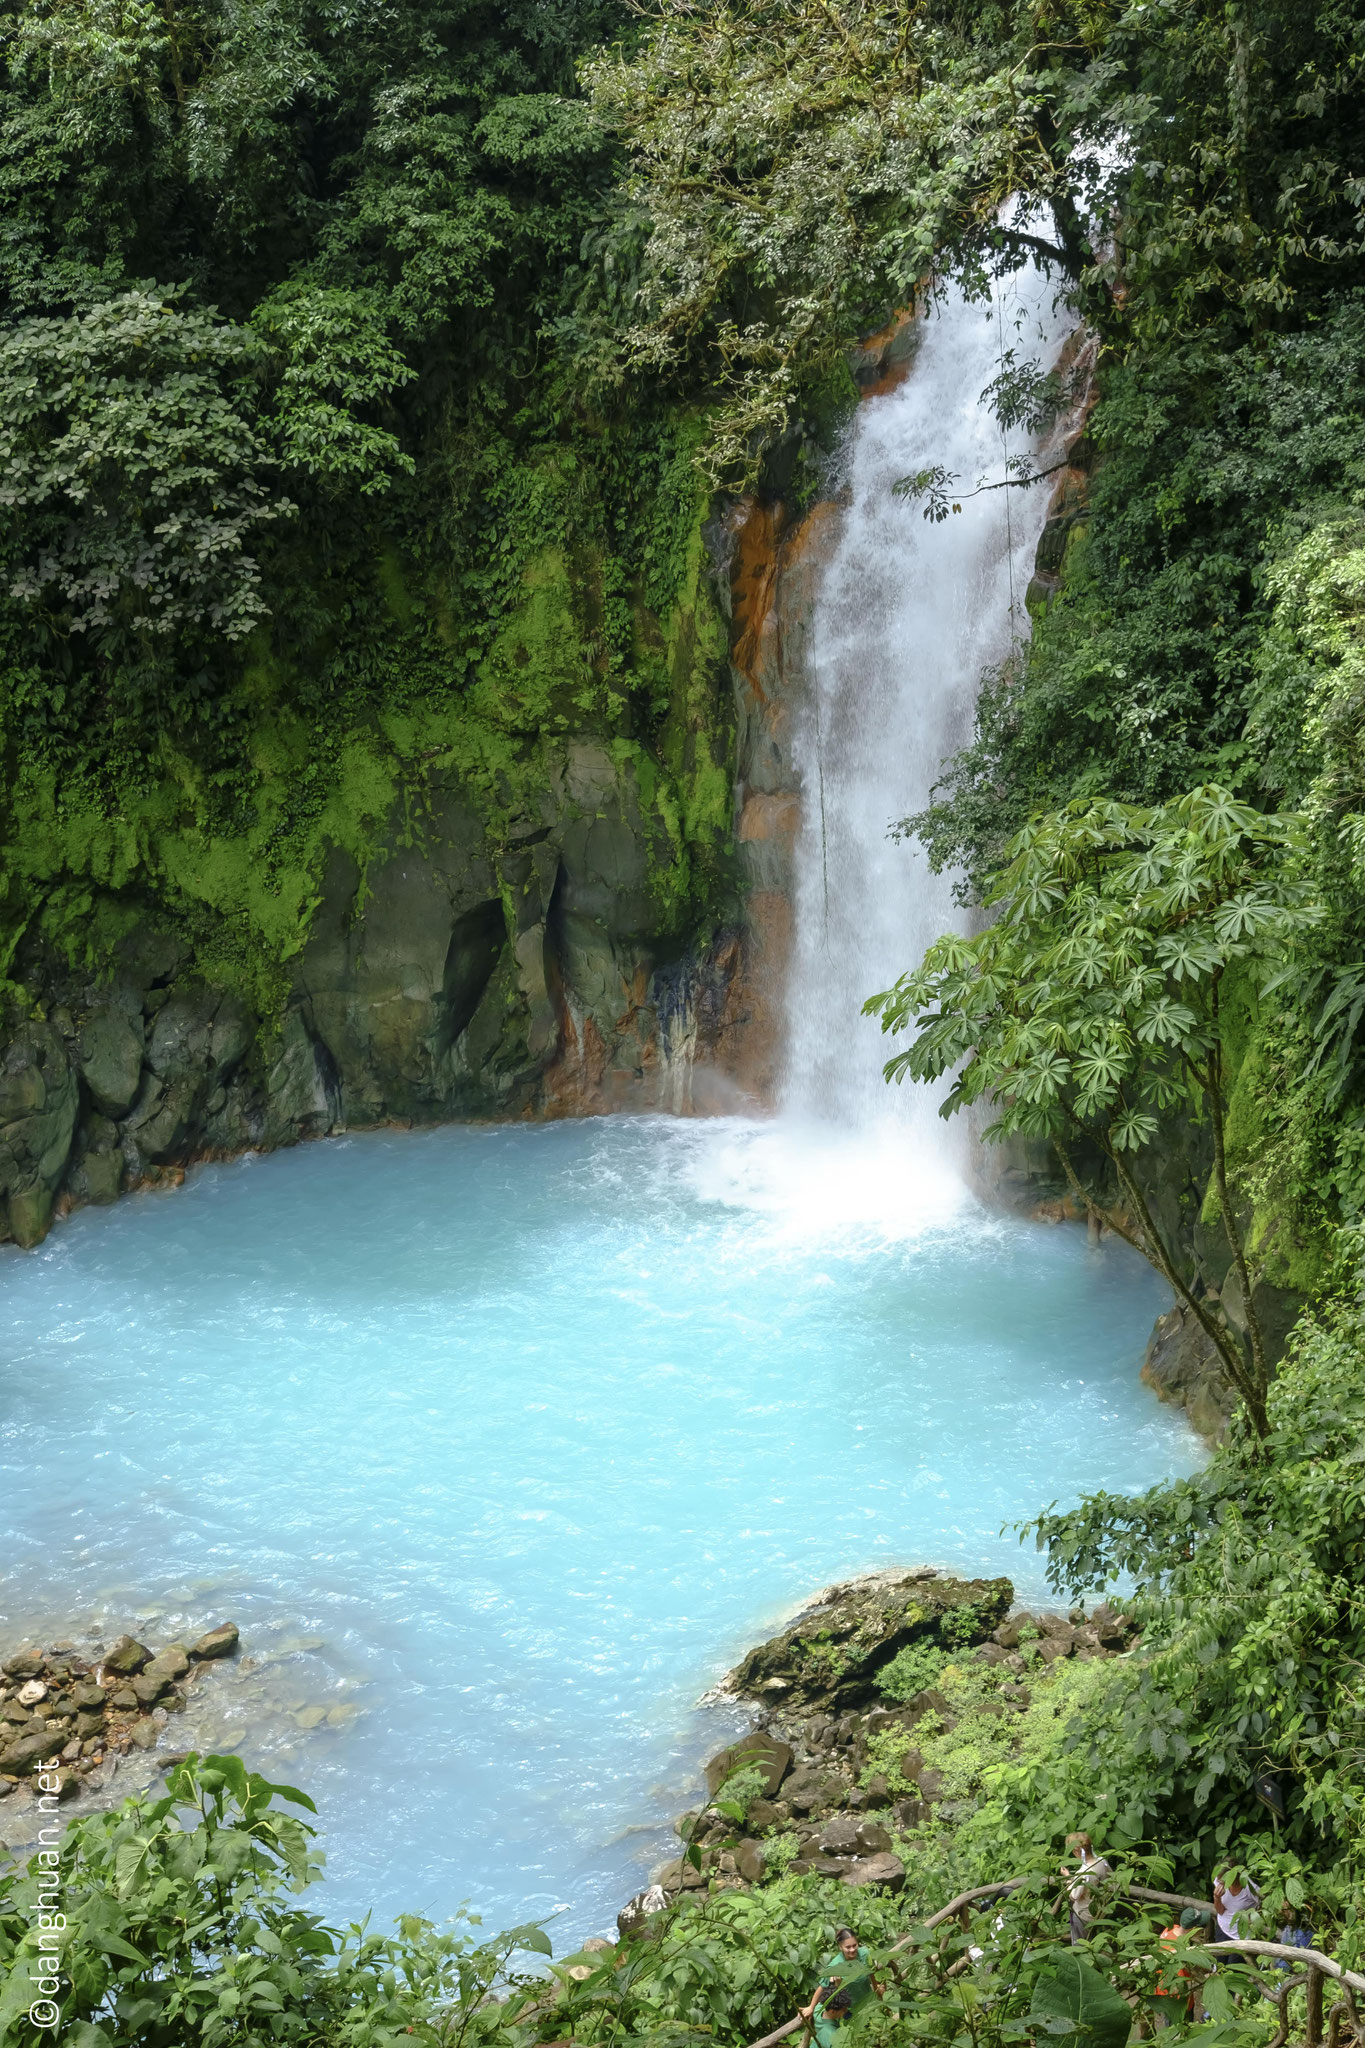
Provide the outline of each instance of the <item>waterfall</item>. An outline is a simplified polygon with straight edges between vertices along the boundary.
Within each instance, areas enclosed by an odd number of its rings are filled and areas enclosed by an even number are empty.
[[[895,480],[938,465],[956,477],[960,494],[1004,476],[1006,456],[1027,450],[1022,429],[1008,443],[982,393],[1001,368],[1004,349],[1052,363],[1068,324],[1046,279],[1031,270],[997,287],[994,301],[970,303],[952,291],[923,317],[917,355],[900,388],[861,405],[845,451],[847,508],[813,620],[809,695],[793,741],[804,790],[803,821],[796,851],[795,949],[790,978],[784,1112],[854,1132],[895,1132],[922,1166],[949,1164],[957,1139],[935,1110],[942,1088],[887,1087],[881,1073],[889,1048],[877,1021],[860,1016],[862,1002],[916,962],[933,937],[964,922],[949,875],[934,876],[918,844],[889,838],[889,825],[925,806],[946,758],[969,739],[978,678],[1027,628],[1024,595],[1046,510],[1048,487],[991,491],[969,499],[940,523],[926,520],[922,503],[893,496]]]
[[[925,807],[946,759],[970,738],[980,674],[1029,629],[1024,597],[1048,503],[1048,486],[967,494],[1004,476],[1007,456],[1029,452],[1021,430],[1006,438],[984,395],[1007,351],[1051,365],[1071,324],[1048,281],[1030,268],[998,286],[992,301],[971,303],[947,289],[921,318],[915,359],[899,388],[861,404],[842,454],[842,517],[816,600],[804,685],[794,678],[792,753],[802,784],[802,822],[795,850],[795,932],[787,994],[785,1077],[777,1117],[767,1122],[725,1120],[687,1139],[691,1181],[710,1198],[769,1214],[783,1237],[862,1245],[919,1233],[952,1217],[965,1199],[966,1131],[936,1114],[944,1085],[887,1087],[882,1070],[892,1045],[861,1005],[919,959],[933,937],[966,923],[949,875],[934,876],[917,844],[888,836],[892,823]],[[937,523],[923,517],[923,503],[893,496],[896,480],[936,466],[956,477],[961,509]]]

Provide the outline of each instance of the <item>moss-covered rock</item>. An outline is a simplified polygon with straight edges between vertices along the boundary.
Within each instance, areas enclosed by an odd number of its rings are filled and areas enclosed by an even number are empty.
[[[868,1704],[877,1696],[877,1674],[903,1649],[915,1642],[935,1643],[945,1648],[962,1648],[986,1641],[1013,1604],[1013,1586],[1007,1578],[962,1580],[922,1568],[918,1571],[880,1573],[827,1589],[789,1628],[754,1650],[727,1676],[726,1688],[786,1713],[816,1707],[839,1713]]]

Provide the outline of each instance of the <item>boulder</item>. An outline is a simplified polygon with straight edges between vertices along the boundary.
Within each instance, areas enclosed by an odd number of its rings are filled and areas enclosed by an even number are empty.
[[[898,1762],[898,1768],[902,1777],[909,1781],[917,1781],[923,1767],[923,1759],[921,1751],[915,1747],[910,1747],[903,1752]]]
[[[169,1687],[171,1682],[167,1676],[158,1674],[149,1666],[147,1670],[132,1679],[130,1688],[138,1704],[145,1707],[151,1707]]]
[[[8,1775],[20,1777],[28,1775],[41,1763],[60,1754],[68,1738],[64,1729],[48,1729],[43,1732],[24,1736],[0,1752],[0,1771]]]
[[[763,1793],[771,1799],[792,1767],[793,1753],[790,1746],[760,1731],[755,1731],[716,1754],[705,1765],[705,1777],[709,1796],[715,1797],[727,1778],[742,1767],[755,1767],[763,1772]]]
[[[855,1846],[859,1856],[872,1856],[891,1851],[892,1839],[888,1830],[878,1822],[864,1818],[856,1827]]]
[[[907,1572],[885,1572],[827,1589],[786,1631],[754,1650],[728,1675],[727,1686],[742,1695],[765,1695],[780,1681],[784,1708],[841,1712],[875,1703],[877,1674],[900,1650],[913,1642],[934,1642],[956,1650],[987,1639],[1013,1604],[1013,1587],[1006,1578],[965,1581],[943,1575],[929,1579]]]
[[[139,1706],[138,1696],[132,1689],[131,1685],[123,1685],[112,1693],[109,1704],[115,1709],[122,1712],[135,1711]]]
[[[105,1689],[96,1683],[86,1681],[75,1684],[72,1693],[72,1703],[78,1712],[94,1712],[103,1708],[106,1703],[107,1695]]]
[[[762,1879],[765,1867],[765,1852],[757,1841],[746,1839],[738,1844],[734,1853],[737,1873],[748,1883],[757,1883]]]
[[[4,1234],[23,1247],[35,1246],[45,1235],[51,1219],[55,1194],[67,1167],[79,1106],[80,1086],[70,1066],[64,1038],[52,1023],[35,1020],[22,1024],[0,1057],[0,1195],[7,1203]]]
[[[756,1833],[765,1833],[780,1826],[790,1815],[785,1805],[762,1799],[755,1799],[749,1803],[746,1816],[748,1826]]]
[[[813,1875],[837,1878],[842,1878],[854,1867],[850,1861],[822,1854],[817,1854],[807,1857],[799,1857],[792,1862],[789,1869],[793,1875]]]
[[[101,1660],[104,1670],[122,1676],[130,1676],[140,1671],[151,1661],[152,1653],[147,1647],[126,1634],[119,1638]]]
[[[7,1677],[16,1680],[27,1680],[37,1677],[44,1668],[42,1655],[34,1649],[25,1649],[10,1657],[0,1668]]]
[[[903,1889],[905,1878],[904,1866],[898,1857],[888,1851],[860,1858],[842,1874],[842,1881],[847,1885],[858,1888],[885,1890],[894,1893]]]
[[[793,1774],[784,1787],[784,1799],[794,1815],[805,1816],[830,1807],[837,1803],[846,1789],[842,1780],[819,1768],[805,1768]]]
[[[859,1824],[851,1815],[838,1814],[826,1822],[820,1833],[818,1844],[819,1851],[826,1855],[851,1856],[857,1852],[859,1845]]]
[[[155,1656],[146,1667],[143,1675],[148,1678],[156,1677],[170,1683],[184,1676],[190,1667],[189,1657],[179,1644],[170,1646]]]
[[[239,1646],[240,1632],[236,1624],[224,1623],[215,1627],[189,1646],[188,1658],[195,1661],[204,1661],[233,1655]]]
[[[22,1707],[33,1708],[48,1697],[48,1686],[40,1679],[35,1678],[27,1681],[20,1688],[16,1696],[17,1703]]]
[[[636,1893],[618,1913],[617,1926],[623,1939],[639,1938],[646,1933],[650,1920],[665,1909],[668,1903],[666,1893],[660,1884],[655,1883]]]
[[[122,1008],[108,1007],[95,1010],[81,1028],[78,1052],[78,1069],[97,1110],[106,1117],[116,1119],[128,1111],[138,1092],[143,1056],[143,1031],[140,1013],[135,1018]]]
[[[140,1750],[150,1750],[155,1747],[160,1735],[160,1728],[151,1719],[142,1719],[132,1724],[129,1734],[132,1745]]]

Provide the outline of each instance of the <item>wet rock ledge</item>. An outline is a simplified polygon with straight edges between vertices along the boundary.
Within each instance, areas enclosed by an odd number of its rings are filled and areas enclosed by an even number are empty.
[[[648,1934],[654,1914],[711,1892],[757,1885],[787,1874],[815,1874],[855,1888],[901,1889],[906,1856],[922,1828],[957,1818],[940,1771],[927,1764],[919,1743],[957,1728],[952,1702],[933,1682],[913,1687],[916,1673],[952,1664],[971,1673],[972,1713],[995,1725],[1024,1715],[1063,1660],[1091,1660],[1125,1653],[1137,1639],[1132,1622],[1106,1605],[1086,1614],[1031,1613],[1017,1608],[1008,1578],[963,1580],[922,1565],[869,1575],[822,1591],[785,1631],[751,1651],[723,1682],[722,1693],[754,1702],[758,1717],[753,1730],[712,1757],[705,1767],[706,1800],[674,1823],[682,1842],[700,1852],[697,1864],[684,1855],[665,1864],[617,1917],[622,1935]]]
[[[99,1792],[115,1775],[121,1755],[156,1749],[170,1716],[185,1707],[187,1692],[212,1664],[237,1652],[239,1629],[231,1622],[219,1625],[189,1645],[174,1643],[157,1652],[126,1634],[106,1649],[96,1644],[80,1654],[70,1642],[20,1651],[0,1665],[0,1798],[29,1794],[34,1773],[57,1779],[58,1798],[69,1799],[85,1788]]]

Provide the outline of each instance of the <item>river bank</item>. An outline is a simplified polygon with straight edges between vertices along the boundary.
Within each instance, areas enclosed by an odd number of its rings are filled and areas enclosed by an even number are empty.
[[[1138,1640],[1132,1620],[1109,1604],[1061,1613],[1020,1608],[1008,1578],[962,1580],[928,1565],[873,1573],[822,1590],[782,1633],[753,1649],[727,1677],[722,1691],[754,1709],[754,1727],[706,1762],[705,1797],[675,1823],[682,1847],[624,1907],[617,1922],[623,1937],[645,1933],[656,1914],[718,1891],[746,1889],[789,1875],[813,1874],[859,1890],[900,1891],[909,1863],[928,1835],[950,1832],[979,1811],[988,1767],[1017,1758],[1037,1739],[1055,1740],[1057,1721],[1093,1683],[1089,1668],[1127,1654]]]

